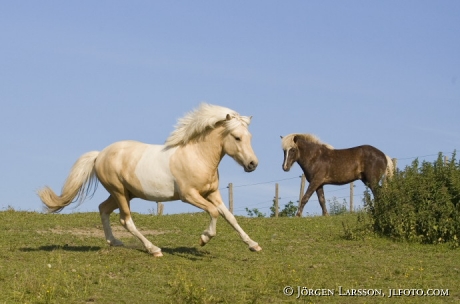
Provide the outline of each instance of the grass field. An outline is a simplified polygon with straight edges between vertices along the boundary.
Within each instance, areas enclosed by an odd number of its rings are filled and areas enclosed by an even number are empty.
[[[252,253],[222,217],[218,220],[216,237],[204,247],[198,246],[199,236],[209,223],[208,215],[201,213],[158,216],[134,214],[134,220],[139,230],[163,250],[164,258],[154,258],[147,253],[137,239],[121,229],[116,214],[111,219],[115,235],[125,242],[126,247],[109,247],[105,243],[98,213],[46,214],[8,210],[0,213],[0,277],[1,303],[260,303],[452,303],[460,301],[460,251],[445,245],[424,245],[398,242],[353,230],[358,225],[356,213],[327,217],[285,218],[252,218],[238,217],[239,224],[264,249],[260,252]],[[423,292],[441,294],[436,296],[409,295]],[[283,292],[291,287],[293,295],[287,296]],[[390,297],[390,291],[401,294]]]

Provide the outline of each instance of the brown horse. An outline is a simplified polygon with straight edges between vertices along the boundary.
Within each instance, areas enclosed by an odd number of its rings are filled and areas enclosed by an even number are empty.
[[[335,149],[330,145],[320,142],[318,138],[311,134],[290,134],[282,138],[282,147],[284,152],[283,171],[289,171],[294,162],[298,163],[302,169],[309,184],[305,194],[299,203],[299,207],[296,215],[300,217],[304,207],[313,193],[316,191],[322,210],[323,215],[328,215],[327,209],[325,205],[325,199],[323,185],[329,184],[336,185],[343,185],[359,179],[370,188],[374,196],[381,180],[384,175],[391,176],[393,172],[392,160],[381,151],[374,147],[369,145],[365,145],[346,149]]]

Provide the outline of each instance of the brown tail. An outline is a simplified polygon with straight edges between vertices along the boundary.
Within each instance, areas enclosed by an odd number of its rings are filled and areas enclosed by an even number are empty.
[[[69,205],[70,203],[78,201],[78,205],[82,203],[86,197],[92,195],[96,189],[97,185],[97,178],[95,174],[94,165],[96,159],[99,153],[97,150],[83,154],[74,164],[69,174],[61,191],[61,195],[59,196],[50,188],[47,186],[37,191],[38,196],[46,206],[45,208],[47,212],[52,213],[61,211],[65,207]],[[92,194],[90,194],[92,189],[93,189]]]

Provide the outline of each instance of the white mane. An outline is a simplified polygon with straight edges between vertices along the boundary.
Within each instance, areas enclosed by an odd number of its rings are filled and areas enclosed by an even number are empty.
[[[303,134],[293,133],[282,137],[282,146],[283,150],[287,150],[296,146],[294,142],[294,138],[295,136],[299,136],[303,138],[305,140],[309,142],[310,142],[323,145],[327,148],[330,149],[334,149],[332,146],[326,143],[321,142],[318,137],[312,134]]]
[[[230,131],[242,125],[246,127],[250,124],[251,117],[242,116],[233,110],[225,107],[203,103],[201,103],[199,107],[186,114],[186,115],[178,120],[174,130],[167,139],[165,143],[166,147],[171,147],[188,144],[192,140],[203,134],[206,130],[215,128],[218,123],[222,122],[227,131]],[[226,118],[228,114],[233,119],[227,120]]]

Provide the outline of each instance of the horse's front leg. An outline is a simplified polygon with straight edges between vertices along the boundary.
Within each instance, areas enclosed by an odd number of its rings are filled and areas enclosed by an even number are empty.
[[[205,211],[210,215],[211,219],[210,223],[207,229],[201,234],[200,239],[200,245],[203,246],[207,244],[216,234],[216,225],[217,219],[219,215],[219,212],[215,206],[209,201],[204,198],[194,189],[191,189],[185,192],[181,198],[182,201],[187,202]]]
[[[239,225],[236,219],[233,214],[229,211],[223,202],[219,190],[208,195],[208,199],[215,205],[218,211],[235,230],[237,231],[244,243],[246,243],[251,251],[261,251],[262,249],[257,242],[253,241]]]
[[[216,234],[216,225],[218,214],[218,213],[217,209],[212,211],[212,216],[211,214],[208,210],[208,212],[210,215],[211,219],[210,223],[208,227],[202,234],[200,237],[200,245],[203,246],[207,244]]]
[[[329,215],[327,210],[326,205],[324,191],[323,186],[320,186],[316,191],[320,205],[322,209],[322,214],[323,216],[327,216]]]
[[[316,189],[320,186],[314,183],[310,183],[308,187],[306,192],[299,203],[298,211],[297,211],[296,215],[297,217],[301,217],[302,215],[303,209],[306,204],[312,195],[316,190]]]

